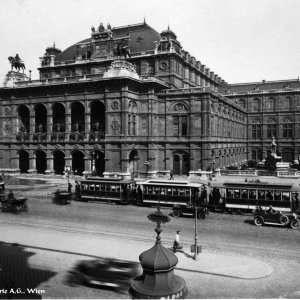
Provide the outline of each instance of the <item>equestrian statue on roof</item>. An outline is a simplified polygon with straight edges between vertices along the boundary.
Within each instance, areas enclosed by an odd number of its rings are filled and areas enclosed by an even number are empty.
[[[15,57],[12,56],[8,57],[8,59],[11,64],[11,71],[12,71],[14,67],[19,73],[20,69],[22,69],[24,74],[25,65],[23,61],[21,59],[17,53]]]

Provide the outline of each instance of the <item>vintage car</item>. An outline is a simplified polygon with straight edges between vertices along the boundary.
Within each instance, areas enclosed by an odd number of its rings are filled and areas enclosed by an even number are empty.
[[[62,205],[66,204],[70,204],[71,202],[72,195],[71,192],[66,192],[57,190],[57,191],[52,194],[52,202],[56,204]]]
[[[295,213],[288,213],[279,211],[272,208],[268,209],[257,208],[254,213],[254,224],[257,226],[261,226],[264,224],[269,224],[285,226],[289,226],[293,229],[295,229],[299,228],[299,216]]]
[[[87,286],[103,288],[109,288],[119,290],[129,289],[130,281],[134,276],[138,275],[138,269],[139,265],[138,263],[104,258],[100,258],[95,260],[83,260],[78,262],[73,269],[69,272],[67,282],[70,285],[75,285],[82,284]]]
[[[2,212],[10,212],[18,214],[19,212],[23,211],[28,212],[27,198],[23,197],[19,198],[17,198],[11,193],[7,194],[9,195],[1,194],[0,201],[1,199]]]
[[[187,216],[195,216],[196,210],[196,208],[193,206],[175,205],[174,204],[172,211],[173,211],[173,215],[174,217]],[[207,207],[203,206],[199,206],[201,207],[197,207],[197,217],[199,219],[206,219],[209,214]]]

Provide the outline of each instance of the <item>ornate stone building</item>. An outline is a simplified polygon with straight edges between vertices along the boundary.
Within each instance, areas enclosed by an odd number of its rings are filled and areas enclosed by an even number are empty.
[[[95,171],[99,174],[121,172],[138,176],[146,172],[163,173],[170,169],[176,174],[186,174],[191,170],[195,170],[222,167],[245,161],[248,157],[247,122],[252,114],[247,112],[248,106],[240,104],[240,98],[222,95],[219,90],[226,82],[182,48],[174,32],[169,29],[159,33],[145,23],[113,28],[108,24],[105,28],[102,23],[96,29],[92,27],[89,38],[77,43],[62,51],[53,46],[46,49],[46,53],[41,57],[40,80],[32,80],[17,72],[9,72],[4,85],[0,90],[1,127],[0,138],[0,162],[2,171],[12,172],[53,173],[61,174],[67,165],[79,174]]]
[[[248,155],[248,159],[259,161],[264,159],[271,151],[271,143],[273,135],[276,138],[277,150],[283,161],[288,162],[298,161],[300,154],[300,84],[299,79],[295,80],[288,80],[268,82],[263,80],[262,82],[235,84],[222,86],[220,90],[228,99],[240,104],[247,112],[247,141],[246,143]]]

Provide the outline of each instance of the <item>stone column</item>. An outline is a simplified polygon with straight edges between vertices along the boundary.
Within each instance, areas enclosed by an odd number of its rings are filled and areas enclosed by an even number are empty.
[[[35,120],[35,113],[33,105],[30,105],[29,109],[30,113],[29,118],[30,118],[29,123],[29,136],[30,136],[29,140],[32,141],[33,141],[33,134],[37,131],[35,130],[36,125]]]
[[[89,140],[89,136],[91,128],[90,119],[90,111],[86,111],[85,114],[85,141],[88,141]]]
[[[30,150],[29,153],[29,168],[28,173],[35,174],[37,173],[36,166],[36,157],[34,153],[33,154],[33,150]]]
[[[49,102],[47,105],[47,140],[50,141],[51,141],[51,135],[53,132],[53,111],[51,109],[51,105]]]
[[[47,155],[47,170],[45,171],[46,175],[50,175],[54,174],[54,169],[53,165],[54,161],[53,155],[49,152],[51,151],[46,151],[48,152]]]

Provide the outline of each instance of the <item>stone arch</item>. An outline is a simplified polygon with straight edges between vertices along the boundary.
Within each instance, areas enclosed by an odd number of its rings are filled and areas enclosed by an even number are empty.
[[[23,150],[22,150],[18,152],[19,160],[19,165],[20,173],[27,173],[29,169],[29,153],[27,151]]]
[[[37,150],[35,153],[36,165],[36,169],[38,174],[45,174],[45,172],[47,169],[47,154],[42,150]]]
[[[19,119],[18,120],[18,125],[19,131],[24,132],[24,131],[29,132],[30,127],[30,119],[29,114],[30,116],[29,108],[25,105],[20,105],[19,107],[18,105],[17,111]]]
[[[85,108],[84,106],[81,102],[77,101],[76,101],[71,104],[71,131],[75,131],[84,132],[85,130]]]
[[[133,177],[138,177],[139,164],[139,160],[138,151],[135,149],[134,149],[130,151],[129,156],[129,161],[128,170],[132,176]]]
[[[189,111],[189,107],[185,103],[181,102],[177,102],[172,104],[171,104],[169,108],[169,112],[170,111],[174,113],[187,113]]]
[[[78,150],[75,150],[70,153],[72,158],[71,161],[71,167],[72,171],[77,173],[78,175],[82,175],[82,174],[84,170],[84,155],[82,151]]]
[[[90,107],[90,117],[91,131],[96,132],[102,132],[104,135],[106,127],[105,116],[105,106],[102,101],[96,100],[95,100],[91,102]]]
[[[36,129],[35,127],[35,132],[47,132],[47,109],[45,105],[40,103],[40,104],[35,105],[34,109],[35,113],[35,123]]]
[[[55,132],[65,132],[65,105],[64,105],[61,103],[54,103],[52,106],[52,110],[53,118],[52,122],[53,126],[52,131]]]
[[[53,166],[54,172],[55,174],[59,174],[63,175],[64,174],[65,164],[65,155],[63,151],[59,150],[54,150],[52,154],[53,156]]]

